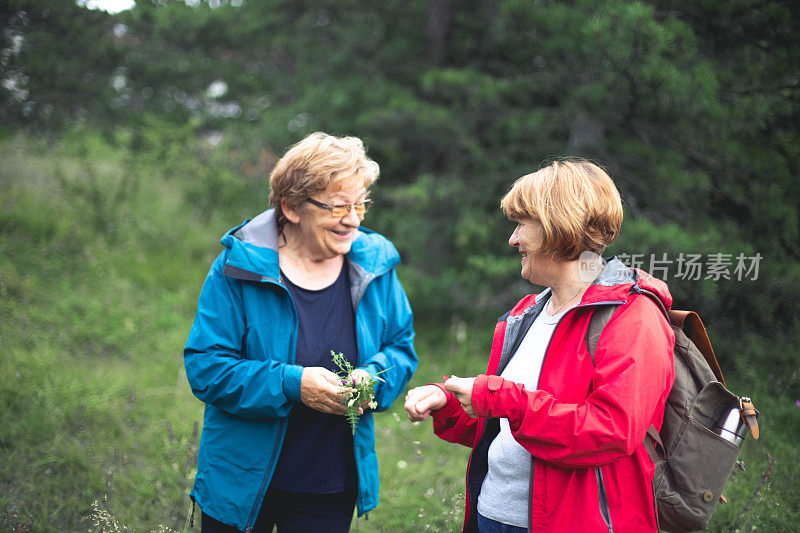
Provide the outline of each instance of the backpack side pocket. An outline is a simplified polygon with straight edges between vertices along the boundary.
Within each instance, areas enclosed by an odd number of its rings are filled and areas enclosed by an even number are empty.
[[[662,517],[673,528],[665,528],[674,531],[705,529],[710,521],[723,490],[736,464],[740,451],[739,447],[715,434],[711,429],[717,417],[728,411],[732,405],[736,405],[737,399],[718,382],[714,381],[703,387],[686,415],[687,419],[683,430],[671,447],[669,456],[656,466],[655,488]]]

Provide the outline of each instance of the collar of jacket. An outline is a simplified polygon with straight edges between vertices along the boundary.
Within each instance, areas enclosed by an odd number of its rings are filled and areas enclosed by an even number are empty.
[[[671,306],[672,298],[665,283],[644,271],[627,267],[614,256],[604,261],[604,269],[586,291],[579,304],[569,314],[580,308],[604,305],[621,305],[627,302],[631,288],[635,285],[648,289],[659,296],[667,309]],[[521,343],[524,336],[536,318],[542,311],[551,296],[551,290],[548,288],[539,294],[526,296],[508,313],[499,319],[494,341],[499,348],[492,361],[496,361],[496,367],[490,364],[489,373],[500,374]]]
[[[259,282],[266,281],[280,282],[280,272],[278,250],[278,234],[274,209],[268,209],[255,217],[232,229],[222,237],[221,243],[229,249],[223,271],[227,276],[237,279]],[[358,229],[358,234],[347,256],[351,279],[351,288],[354,297],[361,292],[370,280],[387,272],[399,263],[399,254],[396,249],[389,241],[379,234],[363,227]]]
[[[622,304],[626,302],[632,285],[637,285],[658,295],[668,310],[672,305],[672,297],[665,282],[640,269],[628,267],[614,256],[604,260],[604,268],[598,276],[585,292],[578,307],[607,304]],[[512,317],[519,316],[533,311],[537,315],[551,295],[551,290],[547,288],[540,293],[523,298],[508,315]]]

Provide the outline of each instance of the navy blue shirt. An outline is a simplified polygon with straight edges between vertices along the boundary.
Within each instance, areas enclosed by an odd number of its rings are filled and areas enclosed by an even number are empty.
[[[289,416],[287,431],[270,488],[295,492],[324,494],[342,492],[356,487],[356,470],[351,427],[344,416],[324,413],[312,409],[301,403],[296,403]],[[320,366],[335,372],[339,370],[332,361],[331,351],[344,354],[354,368],[357,363],[357,347],[354,312],[350,295],[349,277],[346,261],[338,278],[332,285],[320,290],[309,290],[296,286],[281,272],[282,280],[292,295],[299,317],[296,364],[308,367]]]

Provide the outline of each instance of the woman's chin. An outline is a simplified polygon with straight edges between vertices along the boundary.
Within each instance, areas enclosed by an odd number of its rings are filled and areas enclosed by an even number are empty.
[[[352,246],[352,241],[345,242],[340,242],[334,243],[326,248],[331,258],[342,255],[346,255],[350,250]]]
[[[529,269],[525,268],[523,268],[520,274],[522,278],[526,280],[531,283],[539,285],[541,284],[539,283],[532,278],[534,278],[533,274]]]

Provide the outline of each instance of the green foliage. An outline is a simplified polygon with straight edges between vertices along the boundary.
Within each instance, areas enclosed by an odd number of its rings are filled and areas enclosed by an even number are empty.
[[[778,271],[797,262],[800,220],[796,204],[785,199],[798,197],[797,81],[791,76],[800,54],[797,9],[781,2],[605,2],[539,3],[512,1],[450,5],[444,2],[327,2],[308,4],[275,0],[216,6],[172,1],[139,3],[136,8],[112,18],[72,6],[71,17],[95,28],[95,40],[114,50],[115,66],[105,71],[106,90],[116,79],[125,81],[117,96],[95,94],[91,101],[113,101],[116,108],[92,111],[93,120],[123,121],[134,128],[128,142],[144,158],[156,157],[166,175],[179,175],[198,184],[191,200],[201,217],[211,212],[210,203],[237,205],[238,197],[263,198],[263,179],[275,157],[306,133],[317,129],[362,136],[384,172],[375,196],[380,202],[367,223],[392,236],[418,275],[405,282],[417,310],[428,321],[454,314],[472,319],[500,314],[528,289],[507,279],[513,271],[505,241],[510,228],[497,210],[497,200],[516,177],[532,171],[549,157],[575,154],[600,160],[611,170],[626,199],[628,221],[651,223],[655,234],[675,223],[690,237],[724,223],[748,249],[761,253]],[[94,73],[101,62],[68,23],[55,27],[42,2],[16,10],[14,31],[33,44],[41,33],[66,35],[83,67]],[[742,286],[719,289],[747,306],[771,307],[769,315],[789,319],[797,312],[797,272],[793,269],[769,295]],[[47,47],[23,47],[12,68],[30,78],[31,94],[42,76],[32,63],[59,60]],[[57,109],[66,114],[87,99],[81,91],[54,88],[68,104]],[[727,305],[708,309],[738,327],[750,326]],[[183,152],[187,139],[200,135],[212,141],[208,149]],[[649,252],[657,239],[654,234],[629,253]],[[244,169],[256,179],[246,184],[237,179]],[[112,21],[125,25],[124,33],[112,33]],[[239,216],[252,216],[255,209],[247,208]],[[790,319],[779,327],[794,328]]]
[[[0,117],[5,122],[33,122],[43,124],[62,124],[76,116],[102,116],[110,112],[117,99],[124,97],[124,88],[115,91],[111,84],[111,77],[124,71],[120,50],[112,38],[112,21],[104,13],[88,11],[77,6],[75,2],[59,2],[44,0],[10,0],[0,13],[2,62],[0,60],[0,80],[13,80],[13,88],[5,83],[0,88]]]
[[[148,160],[109,145],[88,131],[48,146],[19,136],[0,145],[0,233],[0,335],[5,343],[0,370],[0,425],[0,523],[9,528],[79,530],[96,523],[147,530],[185,530],[190,507],[186,492],[193,477],[202,405],[191,396],[179,357],[202,279],[217,250],[214,243],[230,224],[231,207],[215,206],[202,224],[189,204],[190,182],[162,175],[159,158]],[[719,351],[723,365],[733,366],[738,379],[729,384],[734,391],[751,394],[762,411],[763,439],[746,444],[743,458],[748,470],[737,473],[726,491],[730,504],[721,508],[711,530],[756,526],[765,530],[788,529],[795,519],[793,479],[800,473],[796,447],[799,411],[794,404],[797,375],[776,370],[791,365],[796,351],[790,335],[774,345],[754,332],[734,351]],[[368,518],[354,521],[355,531],[457,530],[462,519],[463,479],[468,450],[434,439],[428,423],[408,423],[399,402],[389,411],[376,414],[376,439],[382,476],[381,505]],[[438,379],[442,374],[473,375],[485,369],[493,320],[487,318],[478,329],[455,317],[447,326],[434,328],[417,319],[420,367],[410,387]],[[718,242],[725,228],[689,240],[679,226],[665,226],[658,242],[669,251]],[[748,360],[733,356],[739,353],[759,353],[776,371],[767,381]],[[627,225],[631,247],[653,231],[645,223]],[[475,255],[475,267],[491,272],[496,267],[488,257]],[[95,210],[106,212],[111,219],[98,226]],[[700,283],[701,290],[715,295],[716,284]],[[403,279],[413,278],[413,270],[404,266]],[[121,184],[122,179],[137,180],[136,188]],[[130,192],[116,201],[120,187]],[[771,457],[776,463],[767,476]],[[199,149],[191,143],[184,150]]]
[[[41,529],[76,529],[95,499],[122,524],[181,528],[193,437],[199,407],[187,392],[178,357],[200,285],[222,232],[265,208],[267,174],[282,151],[311,131],[359,135],[382,169],[366,225],[391,237],[403,256],[399,273],[413,305],[423,355],[420,384],[442,372],[467,375],[482,370],[486,345],[462,350],[464,331],[487,327],[532,287],[518,276],[518,261],[506,242],[513,226],[499,213],[498,202],[513,181],[553,157],[578,154],[606,165],[624,195],[626,221],[610,252],[655,257],[721,253],[762,255],[758,280],[676,279],[668,278],[676,307],[697,309],[704,318],[734,392],[752,395],[764,415],[764,440],[744,447],[749,470],[735,475],[732,505],[722,508],[715,529],[789,530],[797,523],[791,481],[798,473],[796,434],[800,389],[795,348],[800,340],[800,104],[796,68],[800,61],[800,11],[796,2],[751,0],[550,2],[409,1],[229,2],[138,1],[135,9],[111,16],[66,2],[13,0],[0,11],[0,334],[3,340],[0,433],[0,524]],[[452,514],[463,474],[462,458],[447,445],[431,444],[428,431],[379,413],[382,471],[395,474],[402,459],[409,484],[384,483],[375,529],[404,530],[410,515],[438,530],[457,529]],[[776,465],[758,495],[753,491],[767,467],[769,453]],[[419,465],[407,457],[409,441],[425,454]],[[172,438],[163,436],[166,420],[173,422]],[[54,447],[40,445],[56,434]]]
[[[0,522],[12,529],[29,525],[35,530],[79,530],[95,499],[112,509],[122,523],[182,525],[189,505],[185,490],[194,470],[199,414],[183,375],[179,350],[197,293],[183,284],[200,285],[203,275],[201,269],[186,272],[185,260],[193,255],[205,266],[210,262],[209,235],[192,226],[183,215],[181,191],[154,174],[139,174],[141,167],[119,178],[127,157],[86,136],[80,143],[59,143],[51,156],[20,138],[2,145],[0,243],[0,333],[4,347],[0,369],[1,433],[0,438]],[[143,187],[130,189],[119,199],[120,179],[138,180]],[[204,246],[192,250],[199,237]]]

